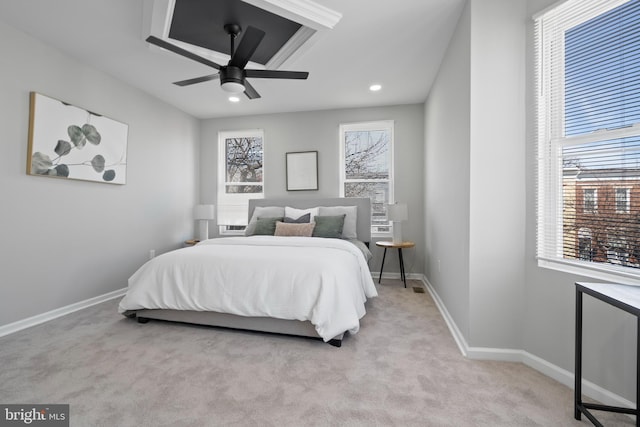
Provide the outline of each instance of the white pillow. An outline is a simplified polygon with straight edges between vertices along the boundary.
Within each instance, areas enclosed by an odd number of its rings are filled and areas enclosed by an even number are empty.
[[[318,216],[332,216],[346,214],[342,234],[342,238],[347,239],[357,239],[357,206],[342,206],[328,207],[320,206]]]
[[[249,236],[253,234],[255,230],[256,224],[258,218],[263,218],[284,217],[284,207],[280,207],[276,206],[272,207],[267,207],[255,206],[253,214],[249,223],[245,229],[245,236]]]
[[[314,217],[318,215],[319,209],[318,207],[305,209],[299,209],[287,206],[284,209],[284,216],[295,220],[308,213],[310,214],[310,222],[314,222]]]

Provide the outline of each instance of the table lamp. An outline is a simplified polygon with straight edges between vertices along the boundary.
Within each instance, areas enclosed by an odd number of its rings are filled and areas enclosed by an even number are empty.
[[[407,204],[403,203],[397,203],[393,204],[389,204],[387,207],[388,219],[392,222],[393,234],[392,239],[393,243],[400,243],[403,241],[402,236],[402,231],[401,227],[402,221],[408,220],[408,209]]]
[[[198,222],[198,240],[202,241],[208,239],[208,221],[215,219],[215,209],[214,205],[201,204],[196,206],[194,210],[194,217]]]

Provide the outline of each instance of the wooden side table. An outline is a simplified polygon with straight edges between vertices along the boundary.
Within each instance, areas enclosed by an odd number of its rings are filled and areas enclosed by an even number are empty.
[[[404,283],[404,287],[406,288],[406,278],[403,259],[402,250],[404,248],[411,248],[415,246],[415,243],[410,241],[404,241],[399,243],[395,243],[390,241],[377,241],[376,246],[385,248],[384,249],[383,257],[382,261],[380,274],[378,283],[380,283],[383,271],[384,263],[386,255],[387,248],[397,248],[398,250],[399,261],[400,267],[401,279]]]
[[[196,239],[189,239],[191,240],[186,240],[184,243],[185,247],[193,246],[200,242],[200,240]]]

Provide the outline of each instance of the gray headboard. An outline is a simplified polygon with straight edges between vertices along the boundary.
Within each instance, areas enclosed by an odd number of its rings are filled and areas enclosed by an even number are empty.
[[[303,209],[321,206],[357,206],[357,231],[358,240],[365,242],[371,242],[371,202],[369,198],[333,198],[311,199],[249,199],[249,207],[248,218],[251,219],[255,206],[288,206],[299,209]]]

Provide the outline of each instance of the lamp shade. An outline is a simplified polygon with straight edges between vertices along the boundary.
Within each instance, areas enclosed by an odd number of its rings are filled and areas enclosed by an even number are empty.
[[[387,208],[388,215],[389,221],[404,221],[408,220],[408,209],[407,204],[403,203],[398,203],[394,204],[389,204]]]
[[[203,205],[196,205],[194,212],[194,219],[201,220],[211,220],[215,219],[215,209],[214,205],[207,205],[201,204]]]

